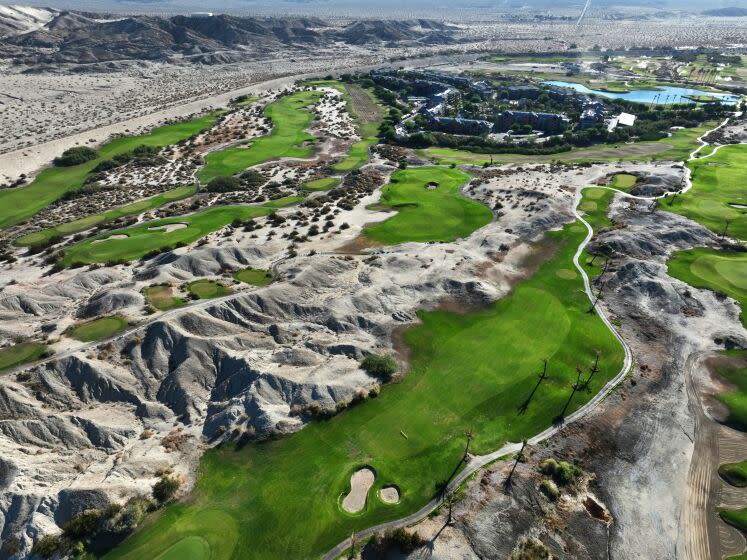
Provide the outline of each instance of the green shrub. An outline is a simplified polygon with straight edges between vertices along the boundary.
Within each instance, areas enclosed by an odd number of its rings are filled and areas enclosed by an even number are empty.
[[[543,480],[540,485],[540,490],[546,497],[552,501],[554,501],[558,499],[560,495],[560,492],[557,486],[553,481],[549,480]]]
[[[368,354],[361,362],[361,368],[370,374],[388,381],[398,370],[397,362],[390,356],[383,356],[375,354]]]
[[[60,537],[57,535],[46,535],[36,542],[32,550],[33,553],[42,557],[43,558],[50,558],[62,549],[62,543]]]
[[[575,483],[576,479],[584,472],[580,468],[570,463],[563,461],[558,462],[551,458],[545,460],[540,463],[539,468],[542,473],[553,478],[553,479],[559,486],[563,486]]]
[[[98,156],[98,152],[88,147],[80,146],[68,149],[60,156],[53,160],[53,164],[58,167],[68,167],[78,165],[94,159]]]
[[[386,558],[388,552],[397,549],[404,554],[409,554],[421,547],[425,545],[426,541],[416,532],[409,532],[402,528],[389,530],[382,534],[378,534],[373,537],[366,546],[364,558],[381,559]]]
[[[222,193],[234,191],[241,189],[241,181],[235,177],[216,177],[207,184],[206,189],[209,192],[215,192]]]
[[[526,539],[520,543],[518,549],[511,555],[510,560],[552,560],[552,556],[550,553],[549,549],[538,540],[533,538]]]
[[[64,536],[71,540],[78,540],[85,539],[91,536],[96,532],[102,515],[101,511],[94,509],[88,509],[83,512],[66,524],[63,528],[63,532]]]
[[[173,498],[180,486],[180,481],[175,478],[167,476],[163,476],[154,486],[152,492],[154,498],[161,503],[167,502]]]

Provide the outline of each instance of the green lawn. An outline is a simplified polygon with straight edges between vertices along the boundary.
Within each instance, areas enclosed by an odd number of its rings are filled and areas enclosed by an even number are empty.
[[[721,251],[704,248],[697,248],[691,250],[675,252],[668,262],[668,274],[685,282],[696,288],[709,289],[726,295],[738,301],[742,309],[742,321],[747,327],[747,315],[743,312],[747,307],[747,252],[735,252]]]
[[[266,106],[264,113],[274,123],[270,135],[250,141],[247,145],[228,148],[208,154],[205,159],[207,163],[198,174],[200,181],[205,184],[215,177],[233,175],[253,166],[276,158],[287,157],[301,158],[310,156],[313,152],[313,146],[307,145],[316,139],[306,131],[314,116],[308,107],[316,103],[322,96],[322,92],[312,91],[300,91],[284,97]]]
[[[229,288],[217,282],[206,280],[198,280],[187,285],[187,291],[195,296],[199,299],[210,299],[231,294],[232,292]]]
[[[717,124],[711,121],[700,127],[673,131],[671,137],[656,141],[649,141],[626,144],[602,145],[545,155],[497,154],[492,155],[493,164],[561,161],[571,163],[583,163],[593,161],[612,161],[616,160],[637,161],[663,160],[682,161],[688,159],[690,153],[697,148],[697,138]],[[491,155],[448,148],[433,147],[418,151],[421,155],[441,164],[472,165],[482,165],[491,161]]]
[[[634,175],[622,173],[614,176],[612,182],[611,180],[610,186],[617,189],[622,191],[627,192],[634,188],[638,181],[638,177]]]
[[[335,177],[328,177],[326,178],[322,178],[309,181],[304,184],[304,189],[311,191],[325,191],[335,187],[340,184],[340,179]]]
[[[62,261],[65,266],[76,264],[105,263],[113,261],[129,261],[137,259],[154,250],[162,250],[175,247],[179,244],[189,244],[204,236],[229,224],[235,219],[243,220],[271,213],[271,208],[246,206],[218,206],[190,215],[151,221],[133,227],[110,231],[94,238],[83,241],[73,246],[65,252]],[[171,224],[186,224],[187,226],[167,233],[163,228]]]
[[[6,348],[0,349],[0,371],[12,368],[18,365],[34,361],[42,357],[47,349],[45,344],[29,342],[24,342]]]
[[[728,229],[728,235],[747,241],[747,208],[738,208],[730,205],[736,204],[747,206],[747,146],[734,145],[722,147],[714,156],[705,159],[692,161],[688,164],[692,170],[693,188],[683,195],[677,196],[671,205],[666,204],[662,207],[669,211],[681,214],[702,224],[718,234],[723,232],[727,220],[731,220]]]
[[[484,453],[542,431],[559,414],[571,395],[577,365],[589,370],[596,349],[601,353],[600,368],[587,389],[576,392],[566,411],[566,415],[594,396],[622,367],[623,349],[594,313],[590,314],[580,277],[568,278],[557,271],[573,269],[572,258],[586,231],[576,223],[549,236],[556,252],[533,276],[516,287],[510,295],[483,310],[464,314],[441,311],[419,313],[421,323],[408,329],[402,337],[411,350],[410,370],[401,382],[385,386],[377,398],[370,398],[327,421],[314,421],[299,432],[260,443],[226,444],[205,452],[196,488],[188,501],[170,507],[150,519],[141,530],[105,557],[109,560],[153,559],[188,537],[199,536],[211,544],[211,560],[242,559],[315,558],[355,531],[383,521],[399,518],[421,508],[460,465],[467,430],[474,432],[473,452]],[[350,474],[363,465],[370,465],[378,473],[364,511],[355,515],[345,514],[338,501],[349,487]],[[534,388],[543,358],[549,358],[549,376],[538,388],[524,415],[517,410]],[[402,492],[398,505],[385,505],[376,497],[381,487],[394,483]],[[210,521],[221,512],[220,524]]]
[[[59,198],[67,192],[80,188],[89,172],[101,162],[116,155],[128,152],[141,145],[156,147],[164,147],[188,138],[213,125],[221,114],[216,112],[190,121],[159,127],[144,135],[118,138],[102,146],[99,150],[99,157],[93,160],[77,166],[61,168],[54,167],[43,170],[29,186],[0,191],[0,229],[5,229],[30,217]]]
[[[719,511],[720,517],[726,522],[744,532],[747,532],[747,507],[739,510],[729,510],[723,509]]]
[[[187,302],[182,298],[175,296],[173,287],[167,284],[160,284],[143,289],[143,294],[150,305],[159,310],[164,311],[178,307],[185,304]]]
[[[128,327],[128,323],[123,317],[115,316],[104,317],[72,327],[66,332],[67,336],[83,342],[90,342],[108,338],[124,330]]]
[[[269,271],[261,269],[248,268],[234,273],[233,277],[238,280],[245,283],[256,286],[263,286],[269,284],[273,281],[273,276]]]
[[[421,167],[397,171],[391,178],[391,182],[382,190],[381,205],[397,210],[397,214],[385,221],[366,228],[364,234],[371,239],[387,244],[396,244],[406,242],[452,241],[458,238],[466,237],[492,220],[492,212],[482,204],[462,196],[460,188],[469,180],[469,176],[459,170],[442,167]]]
[[[747,487],[747,461],[743,461],[739,463],[727,463],[720,466],[718,471],[720,476],[730,484],[730,485],[738,487]]]
[[[50,228],[28,234],[17,239],[14,244],[21,247],[36,245],[43,242],[56,235],[63,236],[87,230],[95,226],[112,221],[120,217],[141,213],[151,209],[157,208],[167,203],[186,198],[195,193],[198,188],[194,185],[189,185],[176,188],[155,196],[130,203],[124,206],[100,213],[94,214]]]

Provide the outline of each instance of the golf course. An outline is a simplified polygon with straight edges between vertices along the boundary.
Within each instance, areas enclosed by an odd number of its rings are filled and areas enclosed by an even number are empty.
[[[41,358],[47,349],[45,344],[30,342],[24,342],[0,349],[0,371],[8,369],[24,363],[27,363]]]
[[[190,499],[170,506],[149,518],[139,531],[106,556],[108,560],[183,558],[193,560],[316,558],[356,530],[413,513],[434,497],[461,467],[468,431],[472,434],[471,452],[481,454],[541,432],[559,417],[567,416],[594,396],[623,366],[624,349],[595,313],[591,313],[580,275],[559,272],[574,270],[573,257],[587,230],[572,223],[544,238],[552,253],[533,276],[519,284],[508,296],[476,312],[460,313],[442,310],[418,313],[421,322],[403,332],[403,342],[410,348],[409,370],[399,382],[384,386],[377,397],[370,396],[329,419],[313,421],[300,432],[259,442],[227,443],[208,451],[202,458],[199,478]],[[434,203],[457,213],[457,220],[426,204],[424,212],[445,221],[432,236],[451,240],[473,230],[491,216],[480,210],[467,211],[454,193],[467,177],[457,171],[426,169],[419,174],[406,171],[399,176],[407,188],[393,199],[421,202],[421,196],[407,190],[420,189],[429,197],[424,181],[438,180],[442,191]],[[341,506],[341,498],[350,491],[350,475],[365,465],[374,470],[375,479],[361,512],[349,515]],[[412,237],[423,223],[421,214],[399,213],[399,227]],[[381,488],[395,484],[400,492],[399,504],[385,504],[378,496]],[[598,199],[587,215],[603,214],[607,207]],[[548,358],[548,377],[538,383],[543,361]],[[576,389],[577,366],[585,373]],[[590,371],[598,353],[599,368]]]
[[[272,121],[272,130],[269,135],[249,141],[248,145],[233,147],[209,153],[205,158],[206,164],[197,175],[200,181],[206,184],[212,179],[221,176],[230,176],[245,170],[249,167],[274,159],[284,157],[304,158],[313,154],[313,146],[307,145],[316,139],[306,131],[315,116],[308,108],[320,99],[324,93],[317,91],[298,91],[267,105],[264,112],[266,117]]]
[[[145,135],[120,137],[98,148],[97,157],[81,164],[68,167],[51,167],[44,170],[29,185],[0,191],[0,229],[4,229],[27,219],[61,197],[67,192],[79,189],[84,183],[87,176],[98,164],[117,155],[130,152],[139,146],[164,147],[189,138],[215,124],[221,113],[215,112],[193,120],[162,126]]]
[[[113,316],[103,317],[74,326],[66,332],[67,336],[83,342],[90,342],[108,338],[119,332],[127,329],[128,323],[124,318],[115,315]]]
[[[393,217],[365,229],[364,236],[382,243],[391,245],[407,242],[446,242],[465,237],[491,221],[493,216],[489,208],[462,195],[460,189],[471,179],[468,175],[456,169],[435,166],[406,169],[398,171],[392,175],[390,183],[383,189],[379,206],[398,211]]]
[[[243,220],[269,214],[272,208],[248,206],[217,206],[194,214],[146,222],[133,227],[115,230],[81,242],[68,249],[62,258],[62,264],[66,266],[85,264],[129,261],[141,258],[149,252],[172,249],[181,244],[188,244],[231,223],[235,219]]]
[[[155,196],[130,203],[124,206],[107,211],[91,215],[50,228],[28,234],[17,239],[14,244],[22,247],[35,245],[42,243],[55,236],[64,236],[87,230],[95,226],[110,222],[121,217],[137,214],[160,207],[166,203],[184,199],[195,193],[198,188],[194,185],[190,185],[176,188]]]
[[[260,269],[251,268],[247,268],[234,273],[233,276],[235,279],[248,284],[256,286],[262,286],[270,284],[273,280],[273,276],[269,271]]]
[[[695,160],[688,163],[692,173],[693,186],[687,193],[677,196],[672,203],[663,206],[666,210],[683,215],[705,226],[720,235],[726,230],[726,235],[747,241],[747,189],[744,185],[747,181],[747,145],[734,145],[720,148],[716,154],[708,158]]]

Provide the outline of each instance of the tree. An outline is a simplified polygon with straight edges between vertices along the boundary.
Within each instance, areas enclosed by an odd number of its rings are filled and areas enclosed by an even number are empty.
[[[524,414],[528,408],[530,402],[533,396],[540,385],[547,375],[547,367],[548,359],[543,359],[543,371],[541,372],[537,383],[530,394],[524,402],[520,405],[519,410],[519,414]]]
[[[173,477],[167,476],[163,476],[154,486],[152,492],[153,496],[158,502],[163,503],[168,501],[174,497],[181,484],[179,480]]]
[[[209,192],[213,192],[224,193],[239,190],[241,187],[241,182],[237,177],[217,177],[213,179],[207,184],[206,189]]]
[[[396,361],[390,356],[385,356],[374,354],[368,354],[361,362],[361,368],[364,369],[367,373],[385,380],[390,380],[393,375],[398,372],[398,366]]]
[[[522,446],[519,452],[515,456],[515,460],[511,470],[507,478],[504,483],[504,487],[509,488],[511,484],[512,477],[519,462],[521,462],[525,459],[524,456],[524,451],[527,445],[527,441],[525,438],[522,442]]]
[[[69,148],[60,156],[53,160],[53,164],[58,167],[68,167],[78,165],[97,158],[98,154],[94,149],[83,146]]]

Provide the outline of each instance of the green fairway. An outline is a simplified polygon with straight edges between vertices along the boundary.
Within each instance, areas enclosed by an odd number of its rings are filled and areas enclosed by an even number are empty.
[[[687,193],[677,196],[671,204],[663,203],[662,208],[685,216],[698,222],[719,234],[723,232],[729,219],[728,235],[743,240],[747,240],[747,174],[747,145],[724,146],[713,156],[705,159],[692,161],[688,164],[692,172],[693,187]]]
[[[1,371],[26,363],[34,361],[42,357],[47,349],[45,344],[29,342],[24,342],[6,348],[0,349],[0,371]]]
[[[245,283],[256,286],[263,286],[269,284],[273,281],[273,277],[270,272],[262,269],[248,268],[234,273],[233,277],[238,280]]]
[[[56,235],[63,236],[87,230],[95,226],[112,221],[120,217],[141,213],[151,209],[157,208],[167,203],[186,198],[195,193],[198,188],[194,185],[178,187],[161,194],[125,205],[105,212],[94,214],[50,228],[28,234],[17,239],[14,244],[18,246],[31,246],[44,242]]]
[[[161,284],[143,289],[143,294],[150,305],[159,310],[163,311],[175,308],[185,304],[187,302],[182,298],[175,296],[173,287],[167,284]]]
[[[128,327],[128,323],[123,317],[115,316],[104,317],[72,327],[66,332],[67,336],[83,342],[91,342],[108,338],[124,330]]]
[[[747,461],[743,461],[739,463],[727,463],[720,466],[718,471],[720,476],[731,485],[737,487],[747,487]]]
[[[102,161],[109,159],[116,155],[128,152],[141,145],[156,147],[164,147],[188,138],[213,125],[221,113],[213,113],[208,115],[189,121],[156,128],[146,135],[117,138],[101,147],[97,158],[77,166],[48,168],[41,172],[29,186],[0,190],[0,229],[5,229],[30,217],[59,198],[67,192],[80,188],[89,172]]]
[[[325,191],[335,187],[340,184],[340,179],[335,177],[328,177],[326,178],[322,178],[309,181],[304,184],[304,189],[311,191]]]
[[[369,149],[374,145],[378,143],[378,124],[367,124],[358,126],[358,131],[362,138],[351,146],[347,156],[341,161],[331,166],[334,173],[345,173],[360,167],[368,161],[369,157]]]
[[[313,154],[313,147],[305,144],[315,141],[315,137],[305,131],[315,117],[308,107],[316,103],[322,96],[322,92],[314,91],[300,91],[284,97],[266,106],[264,113],[274,124],[270,135],[250,141],[247,145],[228,148],[208,154],[205,159],[207,163],[198,174],[200,181],[205,184],[215,177],[233,175],[253,166],[276,158],[289,157],[304,158]]]
[[[397,214],[383,222],[370,226],[364,230],[365,237],[387,244],[396,244],[406,242],[452,241],[459,238],[466,237],[492,220],[492,212],[482,204],[461,195],[460,188],[469,180],[469,176],[459,170],[442,167],[421,167],[397,171],[392,175],[390,183],[382,190],[381,205],[397,210]]]
[[[697,138],[717,124],[710,122],[700,127],[673,131],[671,136],[657,141],[648,141],[625,144],[602,145],[585,148],[578,148],[565,152],[544,155],[492,154],[492,162],[496,164],[544,162],[561,161],[571,163],[582,163],[594,161],[612,161],[616,160],[637,161],[654,161],[663,160],[682,161],[688,159],[690,153],[697,148]],[[481,165],[491,162],[491,155],[448,148],[433,147],[418,151],[421,155],[441,164],[472,165]]]
[[[634,175],[622,173],[614,176],[610,184],[610,186],[614,188],[625,192],[629,192],[636,185],[638,181],[638,177]]]
[[[231,294],[232,292],[229,288],[219,283],[208,280],[198,280],[187,285],[187,291],[195,296],[199,299],[209,299],[223,296]]]
[[[151,221],[128,228],[112,231],[74,245],[65,252],[62,261],[64,265],[116,262],[139,259],[151,251],[171,249],[180,244],[189,244],[204,236],[229,224],[236,219],[244,220],[271,213],[271,208],[246,206],[218,206],[190,215]],[[186,226],[168,232],[168,226],[182,223]]]
[[[747,316],[744,312],[747,307],[747,252],[735,252],[721,251],[704,248],[697,248],[691,250],[675,252],[668,262],[668,274],[685,282],[696,288],[709,289],[726,295],[739,302],[742,310],[742,321],[747,327]]]
[[[747,508],[743,508],[739,510],[729,510],[723,509],[719,511],[720,517],[726,522],[744,532],[747,532]]]
[[[301,431],[259,443],[227,444],[208,450],[202,459],[199,479],[188,502],[171,506],[105,557],[110,560],[154,559],[187,537],[198,536],[210,542],[211,560],[244,559],[315,558],[355,531],[383,521],[400,518],[421,508],[458,469],[464,452],[466,429],[474,434],[471,451],[486,454],[508,441],[518,441],[544,430],[569,402],[566,415],[582,405],[622,368],[624,350],[595,314],[590,313],[580,276],[558,275],[559,270],[574,270],[572,258],[586,231],[576,223],[548,236],[555,253],[532,277],[518,285],[510,295],[480,311],[463,314],[444,311],[418,313],[422,322],[405,331],[403,339],[411,351],[409,371],[400,382],[384,386],[378,398],[370,398],[325,421],[313,421]],[[351,474],[365,464],[375,469],[376,479],[362,513],[351,515],[344,512],[338,502],[348,490]],[[599,371],[584,389],[571,394],[578,365],[587,372],[594,361],[595,351],[600,351]],[[394,484],[401,490],[401,501],[395,505],[384,504],[377,496],[381,487]],[[535,388],[544,357],[549,359],[548,378],[539,385],[523,415],[518,409]],[[217,527],[204,519],[218,508],[231,521]],[[215,550],[213,541],[226,545],[222,551]],[[457,184],[465,179],[456,175]]]

